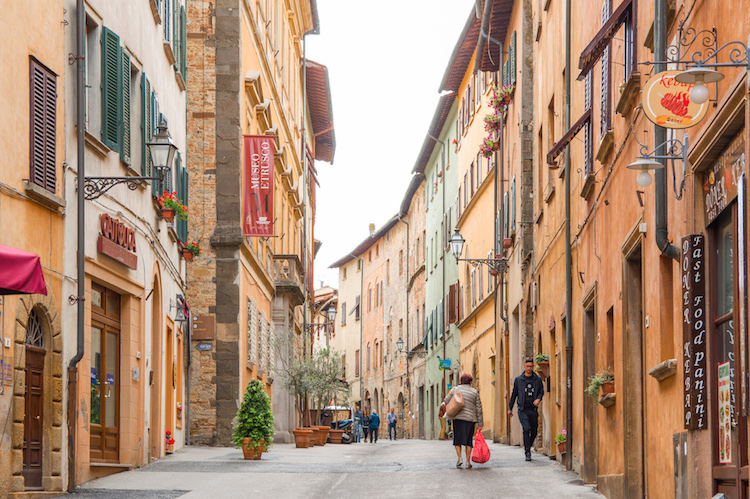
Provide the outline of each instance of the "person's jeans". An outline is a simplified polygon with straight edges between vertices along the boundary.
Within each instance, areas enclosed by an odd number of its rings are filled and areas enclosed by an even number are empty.
[[[537,436],[538,426],[538,413],[536,409],[526,409],[518,411],[518,417],[523,429],[523,434],[524,446],[526,453],[529,453],[532,445]]]
[[[389,423],[389,439],[397,440],[397,435],[396,422],[392,422],[394,423]],[[391,438],[391,430],[393,430],[393,435]]]
[[[361,425],[356,421],[352,424],[354,424],[354,436],[355,442],[360,442],[361,438]]]
[[[378,428],[373,428],[371,427],[369,431],[370,435],[370,442],[377,442],[378,438]]]

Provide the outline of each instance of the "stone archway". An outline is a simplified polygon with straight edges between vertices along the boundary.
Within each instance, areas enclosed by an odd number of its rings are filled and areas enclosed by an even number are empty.
[[[23,449],[25,430],[25,383],[27,327],[30,315],[34,310],[39,320],[46,352],[44,359],[42,403],[43,410],[42,433],[42,489],[48,491],[63,491],[61,471],[62,462],[63,380],[61,320],[54,294],[48,287],[46,296],[38,294],[28,295],[19,298],[16,313],[14,340],[15,346],[13,400],[13,429],[11,438],[13,470],[11,490],[17,493],[26,489],[25,480],[22,474],[23,468]]]

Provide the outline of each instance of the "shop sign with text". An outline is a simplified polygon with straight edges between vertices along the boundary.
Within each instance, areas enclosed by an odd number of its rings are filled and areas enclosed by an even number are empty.
[[[683,333],[684,426],[687,429],[702,429],[707,427],[707,417],[706,410],[708,385],[706,375],[706,328],[704,249],[704,236],[700,234],[684,236],[681,242],[681,265]]]
[[[274,205],[273,192],[274,147],[275,137],[271,135],[253,136],[247,134],[244,138],[243,204],[243,236],[248,237],[258,236],[263,237],[269,237],[273,236]]]
[[[119,220],[106,214],[100,215],[100,234],[97,244],[97,251],[114,259],[120,263],[132,269],[137,269],[136,240],[135,231]]]
[[[731,141],[728,147],[724,150],[716,161],[703,175],[703,191],[707,225],[720,215],[725,208],[737,197],[737,186],[738,180],[745,168],[745,152],[744,127]]]
[[[705,116],[710,102],[698,104],[690,100],[689,94],[694,85],[677,82],[673,77],[681,71],[665,71],[655,75],[645,84],[642,94],[642,107],[649,120],[656,124],[666,128],[679,129],[692,127]]]

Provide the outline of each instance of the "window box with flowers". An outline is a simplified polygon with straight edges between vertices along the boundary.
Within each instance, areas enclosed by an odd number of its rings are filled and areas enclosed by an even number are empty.
[[[182,412],[183,408],[181,403],[177,403],[177,412],[176,416],[178,419],[182,419]]]
[[[173,453],[173,446],[175,442],[175,438],[174,440],[171,430],[167,430],[165,434],[166,448],[166,453],[169,454]]]
[[[158,200],[161,207],[161,212],[162,218],[169,223],[173,223],[175,219],[180,220],[187,220],[187,208],[177,196],[176,192],[169,193],[168,191],[164,191],[162,196]]]
[[[183,258],[187,261],[192,261],[196,257],[200,256],[201,250],[199,243],[194,242],[187,242],[182,249],[182,254]]]
[[[564,428],[562,431],[555,436],[555,442],[557,445],[558,450],[560,454],[566,453],[567,447],[567,433]]]

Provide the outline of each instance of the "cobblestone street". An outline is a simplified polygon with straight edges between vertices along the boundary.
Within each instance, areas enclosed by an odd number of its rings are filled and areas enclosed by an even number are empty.
[[[390,441],[386,439],[374,444],[329,445],[307,449],[297,449],[292,445],[276,445],[258,461],[243,461],[241,451],[229,448],[189,447],[143,468],[95,480],[85,484],[74,494],[75,498],[109,499],[134,497],[169,498],[245,497],[249,498],[370,497],[423,497],[486,498],[561,497],[592,498],[601,496],[580,481],[579,477],[546,456],[533,454],[533,462],[525,462],[521,448],[490,443],[492,459],[484,465],[475,464],[473,469],[455,469],[455,454],[450,442],[411,440]]]

